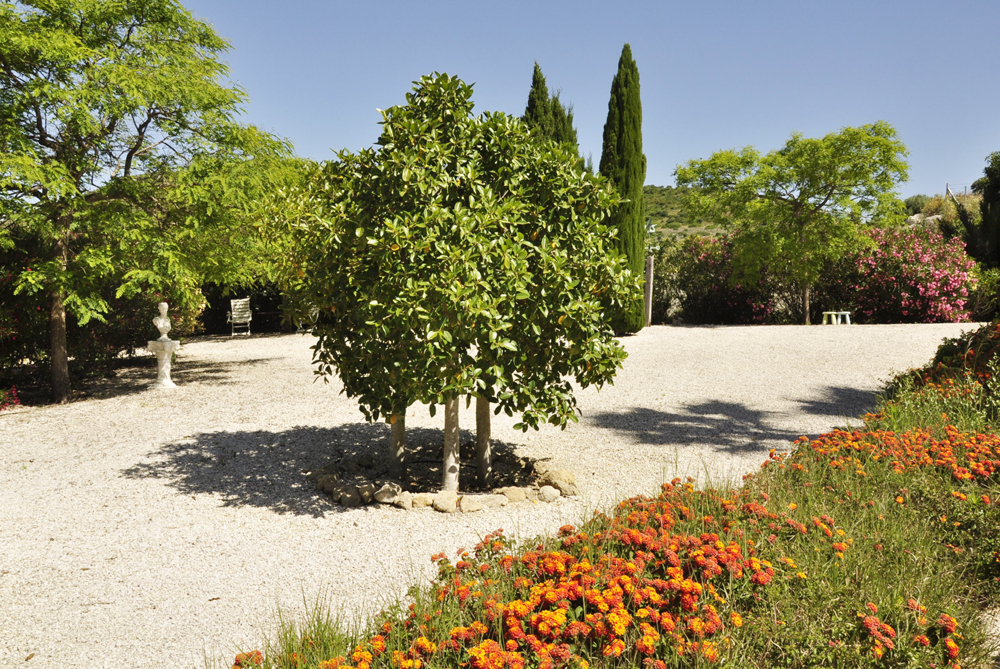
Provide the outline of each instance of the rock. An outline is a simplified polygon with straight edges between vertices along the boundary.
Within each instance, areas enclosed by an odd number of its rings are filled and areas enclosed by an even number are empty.
[[[432,505],[435,510],[446,513],[453,513],[456,511],[458,502],[458,493],[455,491],[448,491],[442,490],[434,496]]]
[[[413,505],[413,500],[414,496],[408,491],[401,491],[396,497],[392,503],[396,506],[409,511]]]
[[[435,497],[433,493],[418,493],[413,495],[412,500],[412,508],[418,508],[427,507],[432,505]]]
[[[340,504],[346,507],[357,507],[361,505],[362,501],[361,497],[358,492],[356,486],[353,486],[345,488],[340,497]]]
[[[561,495],[560,491],[554,487],[546,485],[541,487],[538,493],[538,499],[544,502],[549,503],[556,501]]]
[[[498,493],[504,496],[509,502],[514,503],[522,502],[526,500],[526,494],[524,489],[516,487],[505,487],[498,490]]]
[[[375,491],[375,485],[369,481],[365,480],[364,481],[356,484],[357,492],[364,504],[368,504],[372,502]]]
[[[317,482],[319,489],[328,494],[332,494],[334,488],[338,483],[338,477],[330,474],[325,474],[318,477]]]
[[[483,510],[484,506],[481,497],[477,496],[463,495],[459,501],[459,508],[462,513],[469,513]]]
[[[533,463],[533,468],[536,476],[540,478],[544,477],[547,473],[553,469],[552,465],[545,461],[537,461]]]
[[[491,494],[489,495],[484,495],[479,498],[485,508],[491,509],[506,506],[509,502],[508,497],[502,494]]]
[[[390,482],[380,482],[376,485],[376,489],[372,496],[377,502],[385,504],[393,504],[401,493],[403,488],[397,483],[389,481]]]
[[[562,495],[578,495],[579,491],[576,485],[575,475],[571,471],[564,469],[549,470],[539,477],[539,483],[542,485],[547,485],[558,489]]]
[[[527,501],[533,502],[537,501],[539,497],[539,491],[533,488],[523,488]]]

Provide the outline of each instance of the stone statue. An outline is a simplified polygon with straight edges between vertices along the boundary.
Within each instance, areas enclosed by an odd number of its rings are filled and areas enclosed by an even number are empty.
[[[168,302],[161,302],[158,304],[159,316],[153,318],[153,323],[160,333],[159,341],[170,341],[167,334],[172,328],[171,319],[167,316],[168,308]]]
[[[158,305],[159,315],[151,320],[160,333],[159,339],[147,341],[147,349],[156,354],[157,360],[157,380],[152,384],[151,389],[167,389],[176,387],[170,378],[171,360],[174,354],[180,347],[180,342],[170,340],[167,333],[171,330],[172,324],[167,314],[169,306],[167,302],[160,302]]]

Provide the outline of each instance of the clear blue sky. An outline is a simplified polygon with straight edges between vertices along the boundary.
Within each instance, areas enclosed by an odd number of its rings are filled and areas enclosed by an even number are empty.
[[[477,111],[495,110],[523,114],[535,60],[541,65],[551,91],[561,90],[561,100],[573,104],[581,151],[598,162],[610,88],[623,43],[629,42],[640,71],[647,184],[672,185],[675,166],[690,159],[707,157],[715,150],[752,145],[764,151],[780,147],[793,130],[817,137],[844,127],[884,120],[893,125],[909,149],[910,180],[899,188],[902,196],[943,192],[946,183],[967,185],[982,175],[986,156],[1000,148],[1000,1],[909,0],[712,2],[559,1],[449,2],[304,0],[180,0],[196,16],[208,22],[234,46],[227,56],[232,78],[250,94],[245,120],[290,139],[300,155],[316,159],[332,158],[331,149],[358,149],[373,144],[379,133],[377,109],[403,103],[412,81],[432,71],[447,72],[473,84]]]

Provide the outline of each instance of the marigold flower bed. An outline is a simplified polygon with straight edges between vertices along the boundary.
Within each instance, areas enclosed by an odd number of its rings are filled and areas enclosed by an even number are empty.
[[[808,487],[824,485],[840,504],[875,515],[875,501],[856,498],[845,482],[896,476],[902,481],[916,471],[930,471],[943,482],[972,486],[990,480],[1000,463],[1000,436],[964,435],[949,426],[946,439],[934,439],[928,432],[835,431],[814,440],[800,439],[791,455],[772,452],[761,475],[748,475],[741,490],[700,490],[676,478],[655,498],[637,497],[623,501],[609,515],[599,514],[579,528],[564,526],[557,537],[525,549],[516,546],[499,530],[485,537],[473,550],[455,556],[435,555],[439,575],[431,588],[408,606],[380,615],[372,632],[348,648],[333,648],[305,637],[299,646],[272,660],[276,666],[339,669],[466,667],[471,669],[580,668],[594,666],[664,667],[721,664],[762,667],[744,657],[748,635],[786,637],[781,602],[805,597],[810,580],[838,580],[850,572],[857,538],[830,513],[813,514]],[[953,611],[932,610],[915,596],[893,605],[857,601],[847,625],[829,632],[825,641],[832,656],[880,665],[957,667],[965,641]],[[767,492],[779,479],[800,496],[799,502],[780,501]],[[949,495],[945,503],[991,507],[988,496]],[[914,496],[893,491],[888,499],[905,514]],[[863,543],[876,552],[883,548],[865,535]]]

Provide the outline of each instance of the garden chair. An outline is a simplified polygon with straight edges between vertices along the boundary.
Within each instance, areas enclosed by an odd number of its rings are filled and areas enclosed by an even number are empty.
[[[231,336],[235,336],[235,329],[245,327],[247,336],[250,334],[250,322],[252,319],[252,314],[250,306],[250,298],[244,298],[240,299],[231,299],[231,310],[227,314],[227,320],[231,325]]]

